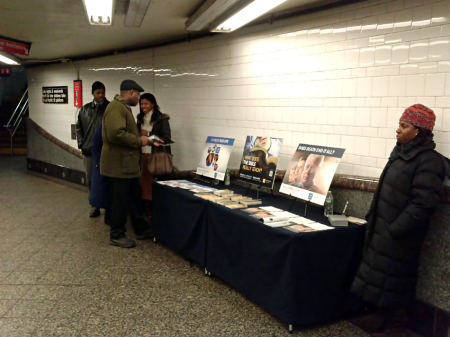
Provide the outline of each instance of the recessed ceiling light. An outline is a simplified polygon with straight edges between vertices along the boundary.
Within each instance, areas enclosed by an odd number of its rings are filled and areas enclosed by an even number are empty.
[[[89,23],[92,25],[112,25],[112,16],[113,12],[114,0],[82,0],[85,7],[88,18]]]
[[[231,32],[241,27],[257,18],[286,1],[287,0],[255,0],[246,6],[220,24],[214,29],[211,30],[214,32]]]

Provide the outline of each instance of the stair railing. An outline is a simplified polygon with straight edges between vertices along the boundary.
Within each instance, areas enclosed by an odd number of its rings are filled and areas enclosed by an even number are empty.
[[[28,87],[24,92],[15,109],[8,121],[4,126],[8,131],[10,135],[10,151],[11,157],[13,154],[13,140],[16,133],[24,117],[28,111],[29,104],[28,91]]]

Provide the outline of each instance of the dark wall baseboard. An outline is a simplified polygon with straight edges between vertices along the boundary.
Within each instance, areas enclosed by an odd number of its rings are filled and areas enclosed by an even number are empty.
[[[27,169],[33,171],[50,176],[56,178],[64,180],[77,184],[81,185],[86,186],[86,176],[85,172],[83,172],[62,166],[52,164],[29,158],[27,158]]]

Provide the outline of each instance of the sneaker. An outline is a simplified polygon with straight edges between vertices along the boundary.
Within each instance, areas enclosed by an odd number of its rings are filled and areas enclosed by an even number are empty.
[[[136,242],[133,240],[129,239],[126,237],[120,237],[122,238],[114,239],[110,239],[110,244],[116,246],[118,246],[122,248],[132,248],[136,246]]]
[[[144,240],[153,239],[154,237],[154,236],[151,230],[146,230],[146,231],[140,234],[136,234],[135,236],[137,240]]]
[[[92,209],[91,207],[91,210],[89,214],[89,217],[94,218],[94,217],[98,217],[100,214],[100,209],[98,208],[93,207]]]

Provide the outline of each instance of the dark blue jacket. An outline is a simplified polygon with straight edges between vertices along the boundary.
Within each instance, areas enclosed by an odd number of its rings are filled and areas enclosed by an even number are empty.
[[[102,138],[102,124],[101,122],[93,134],[91,145],[91,149],[93,162],[91,176],[91,188],[89,196],[89,200],[90,204],[94,207],[101,208],[110,208],[111,201],[110,198],[110,189],[109,189],[107,177],[100,175],[100,159],[102,148],[103,143]]]

